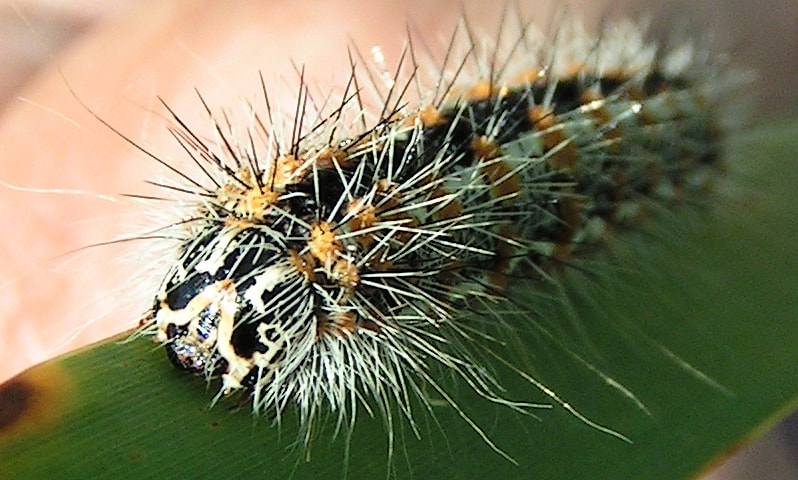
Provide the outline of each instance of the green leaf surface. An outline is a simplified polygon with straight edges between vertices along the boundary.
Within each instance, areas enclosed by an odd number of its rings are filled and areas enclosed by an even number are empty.
[[[226,400],[208,408],[216,387],[173,370],[160,347],[141,339],[122,343],[119,337],[41,365],[10,381],[0,389],[0,479],[71,478],[383,478],[390,473],[399,478],[548,478],[667,479],[692,477],[750,438],[757,436],[793,408],[798,397],[798,307],[794,301],[798,274],[796,205],[798,201],[798,123],[790,122],[749,133],[733,143],[730,161],[735,186],[709,210],[661,222],[659,227],[631,234],[612,246],[617,267],[611,275],[567,271],[563,289],[570,300],[536,312],[553,334],[558,324],[571,333],[556,332],[565,350],[538,333],[538,342],[530,341],[513,361],[523,366],[589,418],[622,433],[633,441],[626,443],[586,425],[560,407],[536,411],[538,419],[486,401],[457,381],[444,381],[459,404],[496,445],[517,461],[515,465],[493,451],[449,405],[433,401],[432,416],[416,405],[419,439],[397,412],[394,416],[395,442],[390,460],[387,429],[379,413],[370,418],[362,409],[351,437],[336,433],[332,424],[316,435],[308,458],[298,446],[295,419],[287,415],[277,427],[271,417],[254,417]],[[546,397],[520,377],[497,367],[497,373],[511,398],[545,401]],[[619,381],[647,407],[645,412],[570,354],[567,349],[583,352],[591,366]],[[601,255],[585,262],[586,266],[602,262]]]

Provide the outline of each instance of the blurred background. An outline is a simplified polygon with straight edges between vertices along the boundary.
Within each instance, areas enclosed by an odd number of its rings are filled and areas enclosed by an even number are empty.
[[[726,0],[721,2],[691,2],[689,11],[694,13],[689,20],[698,25],[707,25],[718,34],[718,44],[725,45],[737,64],[749,66],[760,74],[760,81],[749,91],[757,106],[751,113],[750,124],[757,125],[798,114],[798,32],[798,2],[784,0],[753,3],[746,0]],[[4,109],[20,100],[16,96],[44,65],[54,61],[61,51],[71,46],[90,31],[111,24],[127,15],[133,14],[140,5],[155,0],[116,0],[112,2],[100,0],[18,0],[0,4],[0,97],[0,123]],[[798,414],[779,425],[764,437],[744,449],[704,478],[713,480],[750,479],[798,479]],[[623,1],[612,5],[611,12],[631,12],[635,15],[649,10],[658,16],[678,18],[684,15],[680,2]],[[0,242],[0,250],[6,247]],[[0,251],[4,255],[14,254]],[[0,380],[7,376],[5,371]]]

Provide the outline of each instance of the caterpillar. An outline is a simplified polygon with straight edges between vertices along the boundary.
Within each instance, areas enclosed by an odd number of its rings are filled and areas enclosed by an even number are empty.
[[[437,371],[452,371],[486,399],[522,410],[533,405],[503,398],[497,381],[481,362],[486,350],[479,332],[489,324],[504,325],[503,309],[517,306],[509,294],[511,283],[538,285],[557,281],[555,273],[625,229],[634,229],[663,206],[707,196],[719,171],[725,96],[722,62],[708,62],[706,52],[692,39],[664,48],[647,39],[644,26],[633,21],[612,23],[595,37],[565,21],[555,40],[547,40],[523,20],[507,42],[482,41],[464,19],[451,37],[444,60],[436,65],[411,38],[395,70],[386,69],[378,49],[371,64],[358,51],[350,54],[351,73],[342,92],[316,92],[300,71],[296,106],[287,116],[272,106],[263,76],[263,111],[252,106],[250,123],[244,130],[200,100],[214,124],[213,139],[197,134],[167,104],[173,135],[201,174],[191,177],[153,154],[153,158],[177,175],[176,181],[157,184],[179,198],[184,209],[178,219],[158,230],[158,236],[173,240],[175,257],[138,332],[161,343],[174,366],[219,383],[215,400],[240,393],[256,412],[279,416],[294,408],[307,435],[324,412],[336,412],[341,424],[374,401],[384,413],[395,404],[412,423],[409,396],[427,402],[424,388],[431,388],[470,422],[436,378]],[[532,376],[519,372],[553,401],[596,428],[626,438],[586,418]]]

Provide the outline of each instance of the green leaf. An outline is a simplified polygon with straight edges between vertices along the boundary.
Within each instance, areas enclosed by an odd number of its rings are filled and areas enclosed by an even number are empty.
[[[208,408],[216,387],[173,370],[160,347],[141,339],[125,342],[125,335],[34,367],[0,387],[0,479],[44,478],[380,478],[391,472],[399,478],[608,478],[674,479],[692,476],[771,426],[795,406],[798,392],[798,308],[794,300],[798,270],[798,256],[794,253],[798,229],[793,212],[798,200],[798,122],[755,131],[734,142],[729,160],[736,186],[719,188],[723,197],[712,210],[651,222],[659,226],[619,237],[610,254],[584,261],[588,267],[613,257],[613,268],[564,273],[564,293],[570,302],[552,302],[535,313],[559,342],[559,346],[539,330],[523,337],[523,351],[507,349],[512,360],[535,375],[586,416],[631,438],[628,444],[590,427],[559,407],[538,411],[538,419],[480,399],[461,383],[443,379],[462,408],[498,447],[518,461],[516,466],[492,450],[446,402],[433,402],[432,415],[416,407],[420,440],[398,413],[394,413],[395,444],[388,460],[388,432],[379,413],[373,419],[361,411],[351,437],[336,433],[334,424],[315,435],[309,461],[297,443],[295,418],[282,418],[279,428],[270,417],[256,417],[224,400]],[[497,364],[496,371],[511,398],[545,401],[546,397],[520,377]],[[595,368],[619,381],[645,405],[647,413],[568,352],[577,351]]]

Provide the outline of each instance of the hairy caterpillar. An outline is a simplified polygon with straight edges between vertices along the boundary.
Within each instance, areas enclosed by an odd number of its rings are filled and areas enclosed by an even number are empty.
[[[243,133],[223,115],[213,115],[216,138],[199,137],[174,113],[174,135],[202,173],[196,177],[177,172],[182,183],[161,184],[188,205],[183,217],[157,233],[174,241],[177,254],[141,330],[163,343],[174,365],[221,382],[217,397],[242,390],[256,411],[278,415],[295,406],[307,431],[324,411],[338,412],[340,422],[355,415],[358,406],[375,400],[383,412],[396,403],[412,422],[407,397],[422,394],[425,384],[456,406],[434,377],[440,367],[457,373],[485,398],[517,408],[529,406],[504,399],[488,369],[475,360],[484,355],[477,332],[486,324],[502,325],[508,282],[552,282],[551,271],[568,267],[571,257],[604,242],[614,231],[633,227],[659,206],[705,195],[717,168],[724,83],[717,78],[721,65],[704,64],[704,51],[689,41],[662,50],[644,39],[644,28],[631,22],[611,25],[595,38],[568,24],[550,44],[521,21],[520,30],[498,45],[483,44],[465,22],[456,32],[443,63],[429,68],[411,41],[395,72],[351,59],[352,71],[346,87],[335,96],[313,91],[301,75],[297,104],[288,121],[271,108],[264,85],[265,110],[253,109],[253,120]],[[484,316],[477,325],[466,322],[464,309]],[[542,384],[535,384],[560,405],[571,408]]]

